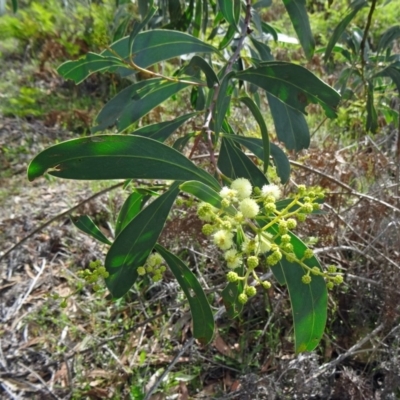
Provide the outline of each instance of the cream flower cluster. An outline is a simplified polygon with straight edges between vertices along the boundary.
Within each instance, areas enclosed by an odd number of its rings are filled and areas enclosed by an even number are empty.
[[[268,267],[276,265],[285,257],[287,261],[300,264],[305,273],[301,281],[305,284],[310,284],[313,275],[323,276],[327,281],[327,286],[331,288],[344,278],[331,268],[324,272],[318,267],[309,267],[304,261],[314,257],[312,250],[308,248],[300,257],[295,251],[290,231],[296,228],[298,222],[304,221],[307,215],[320,208],[318,200],[324,196],[320,188],[306,190],[301,184],[293,198],[282,201],[282,190],[278,185],[274,184],[265,185],[261,188],[253,188],[249,180],[244,178],[238,178],[233,181],[230,186],[223,187],[219,193],[221,200],[218,208],[206,202],[201,202],[198,206],[197,213],[200,219],[206,222],[202,230],[204,234],[211,237],[214,244],[223,252],[227,267],[232,270],[226,275],[229,282],[235,282],[244,281],[244,289],[238,299],[243,303],[256,294],[256,289],[248,283],[250,276],[257,283],[267,289],[272,285],[267,281],[261,281],[255,270],[261,264]]]

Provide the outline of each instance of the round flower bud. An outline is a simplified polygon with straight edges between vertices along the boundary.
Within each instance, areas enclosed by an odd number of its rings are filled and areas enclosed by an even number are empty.
[[[234,283],[238,281],[239,279],[239,277],[237,273],[233,271],[229,271],[231,272],[228,272],[227,276],[225,277],[227,277],[227,281],[231,283]]]
[[[278,185],[272,184],[268,184],[270,185],[264,185],[261,190],[261,194],[263,198],[268,198],[266,197],[271,196],[275,199],[273,200],[279,200],[281,196],[281,190]]]
[[[310,249],[306,249],[304,253],[304,258],[307,259],[312,258],[314,256],[314,252]]]
[[[255,196],[260,196],[261,194],[261,190],[260,188],[256,186],[256,187],[253,188],[253,192]]]
[[[295,254],[293,253],[289,253],[285,254],[285,256],[287,261],[292,263],[296,261],[297,259]]]
[[[326,283],[326,286],[328,290],[332,290],[334,287],[334,283],[330,281]]]
[[[273,254],[269,256],[268,256],[266,261],[269,266],[273,266],[277,264],[279,260],[276,259]]]
[[[152,273],[154,271],[154,267],[152,266],[146,266],[146,272],[148,273]]]
[[[60,304],[61,309],[62,308],[66,308],[67,306],[67,302],[65,298],[64,298]]]
[[[337,267],[334,265],[329,265],[327,268],[328,272],[331,273],[335,273],[337,271]]]
[[[177,198],[179,199],[176,199],[175,203],[177,206],[181,206],[185,203],[184,202],[182,198]]]
[[[248,297],[252,297],[256,295],[257,291],[255,287],[251,286],[247,286],[245,289],[245,293]]]
[[[247,260],[247,266],[251,269],[253,269],[257,267],[259,263],[259,261],[258,257],[254,256],[249,256]]]
[[[342,283],[343,283],[344,280],[342,275],[336,275],[333,280],[334,283],[338,285]]]
[[[307,216],[305,215],[307,214],[299,213],[297,214],[297,218],[299,222],[303,222],[305,221]]]
[[[290,253],[293,252],[294,247],[293,246],[291,243],[282,243],[281,245],[281,249],[286,252]]]
[[[237,195],[240,201],[241,200],[242,200],[250,197],[252,192],[252,186],[249,180],[244,178],[238,178],[233,181],[231,185],[231,189],[237,191]]]
[[[162,276],[161,274],[157,274],[152,277],[152,278],[154,282],[158,282],[162,280]]]
[[[267,213],[274,213],[276,211],[276,207],[275,203],[267,202],[269,203],[265,202],[264,204],[264,208]]]
[[[222,229],[226,230],[230,230],[232,229],[232,225],[230,221],[222,221],[221,226]]]
[[[212,234],[214,230],[214,227],[213,226],[209,224],[205,224],[202,228],[202,233],[206,236],[208,236]]]
[[[218,230],[213,236],[214,244],[218,246],[221,250],[227,250],[233,246],[233,233],[228,231],[222,230]]]
[[[279,227],[278,225],[279,233],[282,234],[286,234],[288,230],[288,225],[286,221],[285,220],[281,220],[280,222],[279,220]]]
[[[291,236],[287,234],[283,234],[281,237],[281,243],[289,243],[291,240]]]
[[[227,266],[230,268],[234,269],[240,266],[242,262],[242,259],[239,253],[234,249],[229,249],[231,250],[226,251],[224,255],[224,257],[227,262]]]
[[[321,271],[320,270],[317,266],[313,266],[315,267],[312,267],[311,272],[313,275],[320,275]]]
[[[234,217],[235,222],[239,224],[243,223],[244,219],[244,217],[242,213],[241,212],[237,212],[235,216]]]
[[[256,217],[259,212],[259,207],[255,200],[248,198],[246,198],[240,202],[239,207],[240,210],[243,215],[243,217],[248,218],[252,218]]]
[[[311,201],[310,197],[306,196],[303,198],[303,202],[306,203],[310,203]]]
[[[269,281],[263,281],[262,284],[263,288],[267,290],[271,288],[272,285],[271,284]]]
[[[230,205],[230,201],[226,198],[224,198],[221,200],[221,204],[222,208],[228,208]]]
[[[302,211],[307,214],[311,213],[313,211],[313,207],[312,203],[304,203],[302,207],[301,208]]]
[[[247,303],[248,299],[248,297],[245,293],[241,293],[238,297],[238,302],[242,304],[243,304]]]
[[[289,220],[288,218],[286,222],[287,224],[287,228],[290,230],[295,229],[297,227],[297,223],[295,219],[291,218],[289,218]]]
[[[304,185],[298,185],[297,189],[300,196],[303,196],[305,194],[306,190],[306,186]]]
[[[318,203],[314,203],[312,204],[313,206],[313,210],[316,211],[321,209],[321,205]]]
[[[153,267],[162,263],[163,262],[163,258],[157,253],[151,253],[148,257],[146,263],[148,266],[152,266]]]
[[[302,278],[302,282],[305,284],[310,284],[312,279],[311,280],[311,276],[307,274],[308,275],[303,275]]]
[[[97,292],[101,290],[101,285],[97,284],[94,284],[92,288],[94,292]]]
[[[166,266],[162,265],[163,266],[160,266],[159,270],[162,274],[163,273],[166,271]]]
[[[138,275],[142,276],[146,274],[146,269],[142,266],[141,266],[137,268],[137,271]]]

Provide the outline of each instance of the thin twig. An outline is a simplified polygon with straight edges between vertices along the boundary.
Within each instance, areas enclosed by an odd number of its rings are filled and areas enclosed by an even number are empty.
[[[306,384],[323,374],[328,370],[334,367],[339,364],[345,359],[353,355],[356,351],[380,332],[384,328],[384,324],[382,323],[371,332],[344,353],[340,355],[334,360],[319,367],[319,371],[306,380],[305,383]]]
[[[126,182],[121,182],[108,188],[102,190],[98,192],[69,209],[55,216],[34,230],[22,239],[0,256],[0,261],[4,259],[7,256],[13,251],[19,247],[29,239],[36,234],[40,232],[48,226],[54,222],[67,215],[74,211],[83,205],[98,197],[123,185]]]

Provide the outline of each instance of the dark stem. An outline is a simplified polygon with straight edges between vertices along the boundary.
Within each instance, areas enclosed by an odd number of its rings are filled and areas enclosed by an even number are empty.
[[[365,52],[366,43],[368,38],[368,34],[371,26],[372,21],[372,17],[376,6],[377,0],[372,0],[371,6],[369,12],[367,19],[367,23],[364,32],[362,40],[360,46],[361,57],[361,61],[362,71],[361,71],[363,79],[364,81],[364,70],[366,62],[364,58]]]

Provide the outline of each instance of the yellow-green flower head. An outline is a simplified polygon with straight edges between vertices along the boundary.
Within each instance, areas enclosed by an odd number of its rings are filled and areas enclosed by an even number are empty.
[[[211,235],[213,232],[214,231],[214,227],[213,226],[209,224],[204,224],[206,225],[203,225],[202,229],[202,233],[207,236]]]
[[[334,273],[338,270],[337,269],[336,265],[329,265],[327,268],[328,272],[330,273]]]
[[[234,217],[234,221],[239,224],[241,224],[244,220],[244,214],[243,216],[242,212],[237,212],[235,216]]]
[[[256,242],[256,247],[259,253],[263,254],[270,251],[272,245],[269,239],[267,234],[263,233],[262,233],[258,235],[255,240]]]
[[[213,236],[214,243],[222,250],[226,250],[230,249],[233,245],[233,233],[225,230],[218,230]]]
[[[248,240],[250,239],[245,239],[241,246],[243,252],[247,254],[253,253],[256,251],[257,245],[256,241],[254,239]]]
[[[226,251],[224,255],[224,259],[226,260],[227,264],[228,267],[234,269],[240,266],[242,262],[242,258],[240,254],[234,249],[229,249],[231,250]]]
[[[279,228],[279,233],[282,234],[286,234],[288,230],[288,225],[286,221],[285,220],[281,220],[280,222],[279,220],[278,230]]]
[[[263,288],[267,290],[271,288],[272,285],[271,284],[269,281],[263,281],[262,284]]]
[[[259,212],[260,209],[258,204],[257,204],[255,200],[249,198],[245,198],[247,199],[242,200],[239,205],[239,209],[245,218],[252,218],[256,217]]]
[[[310,249],[306,249],[304,253],[304,258],[307,259],[312,258],[314,256],[314,252]]]
[[[334,287],[334,283],[330,281],[326,283],[326,286],[328,290],[332,290]]]
[[[310,284],[312,279],[311,280],[311,276],[307,274],[308,275],[303,275],[302,278],[302,282],[305,284]]]
[[[281,237],[281,243],[289,243],[291,240],[291,236],[287,234],[283,234]]]
[[[276,207],[275,203],[269,202],[265,202],[264,205],[265,211],[269,213],[275,212],[276,211]]]
[[[279,200],[281,197],[281,190],[278,185],[272,184],[268,184],[270,185],[264,185],[261,190],[261,195],[263,198],[267,198],[268,196],[272,196],[275,200]]]
[[[228,187],[224,186],[219,193],[222,198],[232,202],[233,201],[237,201],[238,196],[238,192],[235,190]]]
[[[163,262],[163,258],[157,253],[153,253],[148,256],[146,263],[149,266],[154,267],[161,264]]]
[[[215,217],[215,212],[218,210],[215,208],[210,204],[205,202],[200,202],[197,209],[197,214],[200,219],[206,222],[212,222]]]
[[[290,230],[295,229],[297,227],[297,223],[295,219],[291,218],[289,218],[289,220],[288,218],[286,222],[287,224],[287,228]]]
[[[239,200],[242,200],[250,197],[252,192],[252,186],[249,180],[248,180],[244,178],[238,178],[231,183],[231,189],[232,189],[238,192],[237,193]]]
[[[303,212],[309,214],[307,213],[312,213],[313,209],[313,207],[312,203],[304,203],[301,209]]]
[[[333,280],[335,284],[339,285],[339,284],[343,283],[343,279],[344,280],[342,275],[336,275]]]

